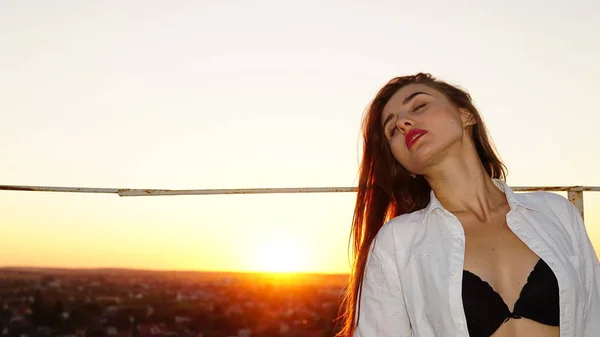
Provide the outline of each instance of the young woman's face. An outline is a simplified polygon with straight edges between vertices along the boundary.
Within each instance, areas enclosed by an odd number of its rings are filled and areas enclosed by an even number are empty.
[[[394,157],[405,169],[416,174],[422,174],[425,168],[434,164],[453,151],[456,145],[470,137],[466,129],[472,122],[471,114],[464,110],[456,108],[444,95],[434,89],[422,84],[410,84],[397,91],[390,99],[384,107],[381,118],[381,126]]]

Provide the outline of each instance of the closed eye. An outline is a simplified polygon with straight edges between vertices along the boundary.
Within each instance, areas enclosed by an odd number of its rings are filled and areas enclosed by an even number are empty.
[[[427,103],[424,103],[416,105],[414,109],[413,108],[413,112],[415,112],[419,110],[427,105]]]

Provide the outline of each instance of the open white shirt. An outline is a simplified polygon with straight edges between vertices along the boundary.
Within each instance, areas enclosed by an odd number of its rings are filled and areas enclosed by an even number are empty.
[[[430,204],[424,209],[396,217],[385,224],[378,233],[369,254],[363,282],[355,337],[416,337],[469,336],[462,300],[462,281],[465,246],[464,232],[458,219],[443,207],[432,191]],[[547,263],[556,276],[559,286],[560,320],[560,337],[600,337],[600,264],[588,236],[581,217],[576,207],[565,198],[557,194],[548,192],[514,193],[503,181],[494,179],[494,184],[505,193],[510,209],[506,217],[509,228],[536,254]]]

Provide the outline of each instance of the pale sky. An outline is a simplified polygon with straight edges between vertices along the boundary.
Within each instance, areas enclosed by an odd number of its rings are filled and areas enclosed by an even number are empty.
[[[472,95],[509,170],[508,183],[513,186],[600,185],[598,150],[600,144],[598,92],[600,75],[600,2],[596,1],[374,1],[98,1],[1,1],[0,13],[0,184],[93,187],[190,189],[221,188],[355,186],[357,177],[360,122],[364,109],[379,88],[392,77],[423,71],[466,88]],[[351,193],[284,195],[186,196],[122,198],[112,195],[17,192],[0,191],[0,265],[226,270],[261,270],[282,268],[274,258],[296,253],[288,268],[320,272],[348,272],[347,244],[355,194]],[[600,252],[600,192],[585,193],[586,225],[596,248]]]

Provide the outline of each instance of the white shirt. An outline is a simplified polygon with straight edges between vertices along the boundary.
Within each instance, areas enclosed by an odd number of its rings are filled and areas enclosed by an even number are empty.
[[[462,300],[462,281],[465,247],[465,239],[463,229],[458,219],[443,207],[432,191],[430,204],[424,209],[396,217],[385,224],[380,230],[370,250],[363,282],[355,337],[416,337],[469,336]],[[515,193],[503,182],[495,179],[494,184],[505,193],[510,209],[506,217],[508,226],[529,248],[549,265],[558,280],[560,312],[560,337],[600,337],[600,264],[588,236],[579,212],[565,197],[549,192]]]

